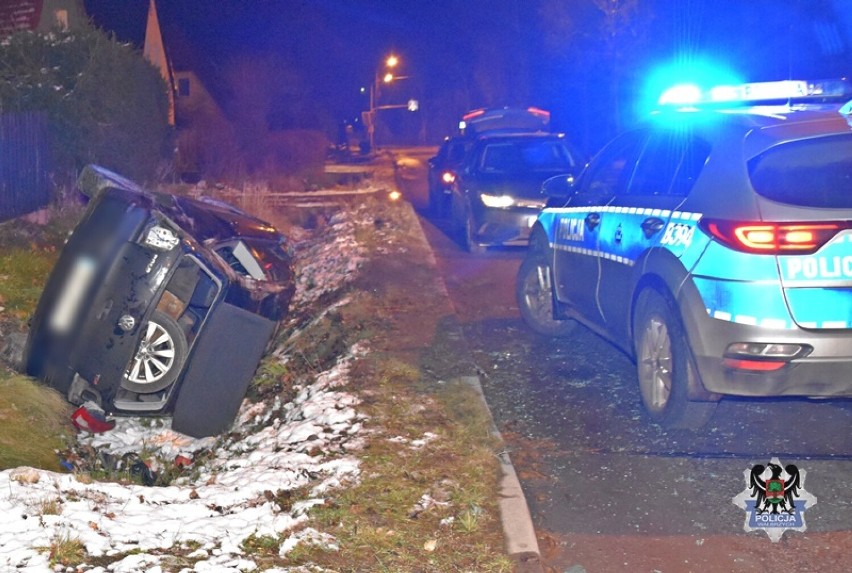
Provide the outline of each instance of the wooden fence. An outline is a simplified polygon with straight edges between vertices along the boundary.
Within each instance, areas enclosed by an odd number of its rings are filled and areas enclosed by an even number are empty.
[[[30,113],[13,113],[0,115],[0,221],[10,219],[39,209],[47,205],[50,199],[50,190],[47,118],[45,113],[32,112]]]

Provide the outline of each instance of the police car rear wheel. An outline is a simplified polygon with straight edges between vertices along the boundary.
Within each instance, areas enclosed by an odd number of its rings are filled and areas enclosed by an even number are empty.
[[[572,320],[557,320],[553,318],[553,301],[551,279],[551,271],[545,255],[541,253],[530,253],[520,266],[516,283],[516,297],[521,315],[526,324],[535,332],[548,336],[560,337],[566,336],[574,330],[576,322]]]
[[[636,364],[641,397],[646,410],[652,419],[664,427],[697,429],[705,425],[715,410],[716,402],[692,402],[688,400],[688,377],[690,373],[690,353],[680,321],[665,298],[655,291],[649,290],[641,295],[637,305],[636,336]]]

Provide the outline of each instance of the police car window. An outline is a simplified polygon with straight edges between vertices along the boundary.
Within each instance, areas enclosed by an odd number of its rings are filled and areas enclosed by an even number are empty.
[[[628,191],[629,194],[644,195],[668,195],[682,156],[682,146],[679,139],[671,134],[654,134],[649,139],[638,159]]]
[[[628,191],[631,195],[671,195],[686,196],[691,189],[709,154],[710,147],[707,143],[685,134],[673,132],[659,132],[650,136],[637,163]]]
[[[670,191],[672,195],[685,196],[689,194],[698,178],[705,165],[710,154],[711,148],[710,144],[706,141],[698,138],[690,138],[684,147],[682,159]]]
[[[611,197],[624,192],[631,173],[646,137],[646,133],[637,131],[625,134],[612,142],[591,162],[587,172],[583,177],[581,193],[604,197]]]
[[[771,148],[749,162],[749,171],[752,184],[757,193],[772,200],[794,205],[823,208],[852,208],[852,134],[843,134],[784,143]]]

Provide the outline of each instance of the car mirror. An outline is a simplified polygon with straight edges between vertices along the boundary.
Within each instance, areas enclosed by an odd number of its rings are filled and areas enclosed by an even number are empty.
[[[554,198],[567,198],[575,193],[575,178],[573,174],[564,174],[552,177],[543,182],[541,192],[546,196]]]

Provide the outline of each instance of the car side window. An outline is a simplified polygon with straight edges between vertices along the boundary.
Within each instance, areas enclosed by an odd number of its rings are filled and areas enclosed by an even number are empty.
[[[710,147],[707,143],[688,134],[667,131],[651,134],[639,158],[627,191],[630,195],[659,196],[675,195],[684,196],[689,193],[709,154]]]
[[[456,163],[461,162],[464,158],[467,147],[465,143],[461,142],[457,142],[451,145],[448,155],[449,157],[449,161]]]
[[[582,178],[579,194],[593,198],[606,200],[624,192],[646,137],[645,131],[635,131],[624,134],[610,143],[592,160]]]
[[[698,178],[706,163],[711,151],[711,145],[706,141],[693,136],[685,145],[682,159],[671,188],[671,194],[683,197],[689,194]]]

